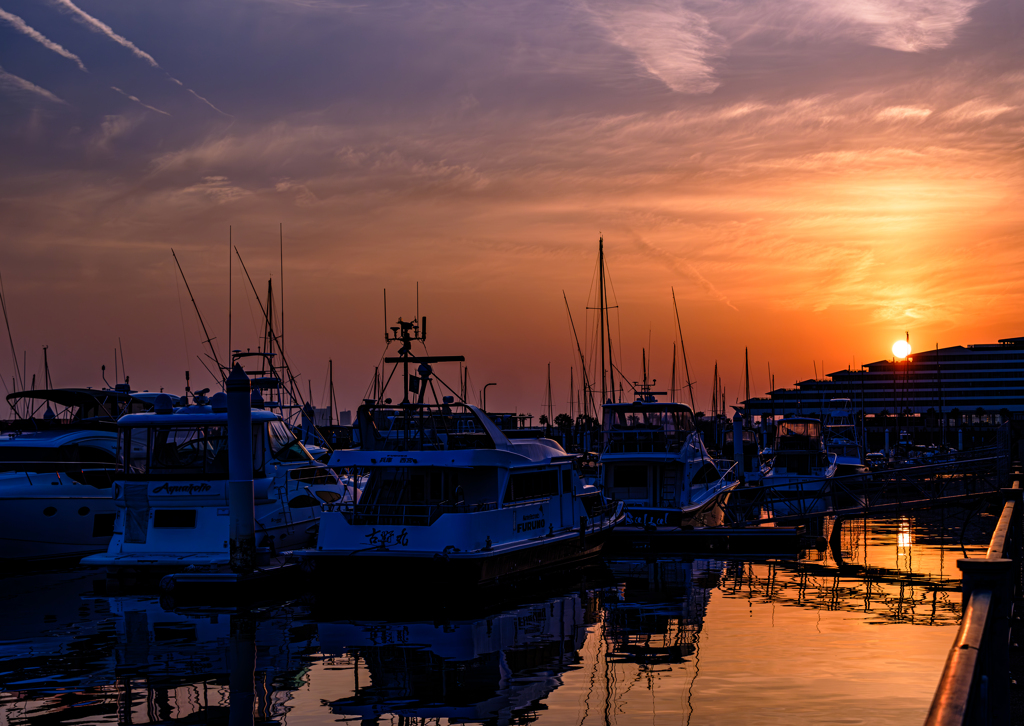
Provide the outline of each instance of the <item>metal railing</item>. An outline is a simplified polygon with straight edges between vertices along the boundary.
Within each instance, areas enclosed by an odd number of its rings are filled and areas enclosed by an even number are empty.
[[[1001,490],[1006,501],[984,558],[958,559],[958,567],[962,571],[963,613],[960,629],[948,657],[926,721],[926,726],[960,726],[966,724],[1002,724],[1010,722],[1009,703],[1010,676],[1009,671],[1009,640],[1012,609],[1021,584],[1022,510],[1024,506],[1024,494],[1019,481],[1014,481],[1012,488]]]

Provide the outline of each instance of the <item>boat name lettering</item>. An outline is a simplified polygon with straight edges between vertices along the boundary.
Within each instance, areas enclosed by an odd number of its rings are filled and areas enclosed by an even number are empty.
[[[531,521],[523,521],[517,524],[516,531],[518,533],[522,533],[544,528],[545,524],[545,520],[541,519],[535,519]]]
[[[382,645],[396,643],[409,643],[409,629],[407,625],[396,629],[388,626],[373,626],[368,629],[368,635],[371,641],[376,645]]]
[[[392,544],[408,546],[408,535],[406,527],[396,535],[394,530],[377,530],[375,527],[371,532],[365,535],[371,545],[378,545],[385,547]]]
[[[381,457],[378,461],[382,464],[392,463],[405,464],[417,464],[418,460],[415,457],[403,456],[396,457],[392,456],[385,457]]]
[[[212,487],[206,483],[201,483],[197,484],[193,483],[177,485],[173,485],[169,483],[166,483],[153,489],[151,494],[199,494],[211,491]]]

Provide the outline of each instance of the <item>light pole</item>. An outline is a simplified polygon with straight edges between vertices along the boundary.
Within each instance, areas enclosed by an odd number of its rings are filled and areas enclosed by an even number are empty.
[[[498,385],[495,383],[488,383],[483,386],[482,392],[482,408],[486,413],[486,391],[489,386]]]

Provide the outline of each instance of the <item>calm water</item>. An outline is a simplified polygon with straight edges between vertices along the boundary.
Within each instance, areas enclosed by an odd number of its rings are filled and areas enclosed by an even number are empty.
[[[839,565],[831,553],[808,552],[800,561],[615,560],[557,591],[519,597],[523,602],[474,612],[470,606],[438,611],[429,605],[429,593],[409,593],[372,603],[340,583],[333,597],[273,604],[241,614],[224,610],[179,608],[154,596],[107,596],[95,573],[78,571],[0,578],[0,724],[167,723],[355,723],[746,724],[921,724],[960,620],[957,557],[981,551],[994,519],[971,513],[961,547],[963,511],[915,518],[845,523]]]

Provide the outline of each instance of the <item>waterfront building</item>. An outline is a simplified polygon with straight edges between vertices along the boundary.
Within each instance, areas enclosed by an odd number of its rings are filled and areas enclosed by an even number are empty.
[[[830,373],[827,380],[807,380],[796,383],[795,388],[781,388],[770,392],[768,396],[744,401],[748,414],[755,416],[810,415],[824,417],[831,408],[830,401],[836,398],[850,398],[854,408],[870,416],[907,415],[947,416],[950,425],[999,422],[999,416],[1015,413],[1024,416],[1024,337],[1000,339],[997,344],[978,344],[921,351],[902,359],[882,360],[862,366],[859,370],[843,370]]]

